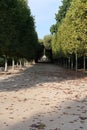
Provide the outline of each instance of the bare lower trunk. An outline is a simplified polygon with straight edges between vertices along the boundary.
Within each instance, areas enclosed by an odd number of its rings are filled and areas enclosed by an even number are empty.
[[[12,62],[12,71],[14,71],[15,67],[15,62],[13,57]]]
[[[85,54],[84,56],[84,72],[86,69],[86,65],[85,58]]]
[[[71,61],[71,69],[73,69],[73,58]]]
[[[26,67],[26,61],[24,61],[24,67]]]
[[[78,61],[77,52],[76,54],[76,72],[78,68]]]
[[[18,61],[16,64],[17,69],[19,66]]]
[[[65,68],[67,68],[67,58],[65,61]]]
[[[5,59],[5,67],[4,71],[7,72],[8,70],[7,58],[6,56]]]
[[[25,60],[24,63],[24,67],[27,67],[28,65],[28,61]]]
[[[70,56],[68,59],[68,67],[70,70]]]
[[[22,65],[21,60],[19,61],[20,65],[20,69],[22,69]]]

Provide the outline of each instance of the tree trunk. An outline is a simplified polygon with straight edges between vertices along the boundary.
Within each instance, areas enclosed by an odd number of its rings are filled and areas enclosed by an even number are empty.
[[[24,61],[24,67],[26,67],[26,61]]]
[[[68,59],[68,67],[70,70],[70,56]]]
[[[65,64],[65,68],[67,68],[67,59],[66,57]]]
[[[85,58],[85,54],[84,56],[84,72],[86,69],[86,65]]]
[[[4,71],[7,72],[8,70],[7,58],[5,55],[5,67]]]
[[[76,72],[78,68],[78,57],[76,52]]]
[[[22,65],[21,60],[19,61],[20,65],[20,69],[22,69]]]
[[[17,69],[19,66],[18,62],[17,60],[16,67]]]
[[[13,57],[12,62],[12,71],[14,71],[15,67],[15,62]]]
[[[71,59],[71,68],[73,71],[73,59]]]

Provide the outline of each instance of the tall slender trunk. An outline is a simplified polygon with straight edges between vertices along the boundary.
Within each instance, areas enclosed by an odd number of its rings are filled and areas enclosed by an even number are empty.
[[[14,71],[15,67],[15,62],[13,57],[12,59],[12,71]]]
[[[68,67],[70,70],[70,60],[71,60],[69,56],[68,61]]]
[[[66,57],[65,64],[65,68],[67,68],[67,59]]]
[[[71,59],[71,68],[73,71],[73,59]]]
[[[86,64],[85,57],[85,53],[84,55],[84,59],[83,57],[84,61],[83,60],[84,63],[84,72],[86,69]]]
[[[17,69],[19,66],[18,62],[17,60],[16,67]]]
[[[26,61],[24,61],[24,67],[26,67]]]
[[[7,72],[8,70],[7,58],[7,56],[5,56],[5,67],[4,71]]]
[[[20,69],[22,69],[22,64],[20,59],[19,61],[20,65]]]
[[[76,72],[78,68],[78,57],[76,52]]]

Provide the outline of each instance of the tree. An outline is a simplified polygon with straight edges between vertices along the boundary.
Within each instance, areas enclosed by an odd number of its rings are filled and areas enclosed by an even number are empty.
[[[46,35],[45,37],[44,35],[43,43],[46,49],[51,49],[52,37],[51,35]]]
[[[52,35],[56,33],[57,31],[57,24],[53,24],[50,28],[50,31]]]
[[[63,0],[62,3],[62,5],[61,5],[57,14],[55,14],[56,18],[55,18],[57,22],[57,24],[61,23],[62,19],[64,19],[66,15],[67,11],[69,8],[71,4],[72,0]]]
[[[47,57],[51,62],[53,62],[52,49],[52,35],[47,35],[45,36],[44,37],[43,42],[45,49],[46,50],[44,50]]]
[[[65,18],[67,11],[69,8],[71,4],[71,1],[73,0],[63,0],[62,3],[62,4],[59,8],[58,13],[55,14],[56,24],[52,25],[50,28],[51,35],[52,34],[57,33],[58,29],[59,26],[64,18]]]
[[[44,49],[43,41],[44,40],[40,39],[38,41],[36,53],[35,60],[36,64],[38,61],[39,60],[40,60],[43,55]]]
[[[84,51],[86,56],[87,52],[87,18],[86,14],[87,10],[87,2],[84,0],[85,1],[80,0],[74,1],[76,0],[73,0],[69,9],[66,14],[66,16],[62,21],[58,29],[57,36],[57,42],[56,46],[57,50],[60,48],[65,56],[69,56],[73,54],[73,52],[76,56],[76,72],[77,70],[77,54],[78,56],[83,55],[83,53]]]
[[[5,56],[6,62],[6,67],[7,65],[7,57],[12,57],[13,60],[15,57],[20,58],[26,58],[28,60],[35,59],[36,47],[36,45],[38,41],[37,32],[36,34],[34,19],[31,13],[30,9],[25,0],[13,0],[15,1],[9,0],[1,0],[0,3],[0,32],[1,30],[0,37],[0,50],[1,54]],[[7,70],[7,69],[8,68],[4,69]]]

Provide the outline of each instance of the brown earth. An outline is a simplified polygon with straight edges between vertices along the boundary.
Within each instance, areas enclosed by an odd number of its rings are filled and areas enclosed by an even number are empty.
[[[0,75],[0,130],[87,130],[87,74],[85,74],[81,72],[76,72],[64,69],[56,65],[46,64],[38,64],[30,66],[22,71],[14,73]]]

